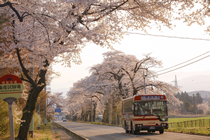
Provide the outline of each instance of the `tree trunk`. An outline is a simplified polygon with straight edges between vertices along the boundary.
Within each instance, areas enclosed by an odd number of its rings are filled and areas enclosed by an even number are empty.
[[[46,85],[46,83],[45,76],[47,72],[47,66],[48,68],[49,64],[47,58],[44,62],[43,67],[46,68],[46,69],[42,69],[38,71],[37,77],[34,81],[34,76],[31,77],[28,73],[29,71],[25,68],[21,58],[20,55],[20,49],[16,48],[16,51],[19,62],[22,69],[22,71],[26,78],[26,79],[23,78],[23,74],[21,79],[21,80],[28,81],[26,82],[30,83],[31,88],[29,92],[28,98],[25,106],[23,110],[23,115],[21,119],[22,121],[20,125],[20,127],[18,137],[19,140],[27,140],[27,135],[32,118],[35,108],[37,100],[39,94]]]
[[[138,92],[139,91],[135,89],[137,88],[133,88],[133,96],[137,94]]]
[[[21,119],[24,122],[21,122],[19,131],[18,138],[20,140],[27,140],[27,136],[29,129],[30,124],[32,119],[32,117],[34,113],[35,108],[38,96],[41,91],[40,89],[39,91],[39,87],[38,89],[32,89],[29,93],[28,99],[25,107],[23,110],[23,115]]]
[[[92,105],[94,106],[93,109],[93,122],[95,122],[96,115],[96,111],[97,103],[96,102]]]

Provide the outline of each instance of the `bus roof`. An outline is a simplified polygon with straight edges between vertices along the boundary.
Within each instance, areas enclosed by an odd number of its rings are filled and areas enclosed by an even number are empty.
[[[166,96],[165,95],[155,94],[142,94],[140,95],[135,95],[135,96],[124,99],[123,100],[123,101],[127,100],[132,99],[135,101],[145,101],[160,100],[166,100]]]

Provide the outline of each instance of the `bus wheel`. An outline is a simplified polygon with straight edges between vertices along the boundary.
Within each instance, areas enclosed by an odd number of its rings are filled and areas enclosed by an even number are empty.
[[[163,134],[164,133],[164,129],[162,129],[158,131],[160,132],[158,133]]]
[[[125,126],[125,132],[128,133],[129,133],[126,123],[126,121],[124,122]]]
[[[135,135],[137,133],[133,128],[132,122],[131,124],[131,133]]]

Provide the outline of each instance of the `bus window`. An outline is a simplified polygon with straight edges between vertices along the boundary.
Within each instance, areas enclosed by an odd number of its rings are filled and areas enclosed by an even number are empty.
[[[142,105],[138,103],[134,103],[134,107],[135,107],[134,111],[134,115],[145,115],[145,113],[141,106]]]
[[[134,115],[151,115],[166,116],[167,114],[167,107],[166,102],[160,101],[150,101],[146,102],[138,102],[134,103]]]

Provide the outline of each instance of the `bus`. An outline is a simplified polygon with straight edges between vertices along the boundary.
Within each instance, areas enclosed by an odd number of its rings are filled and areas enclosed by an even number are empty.
[[[166,97],[165,95],[145,94],[143,95],[136,95],[132,97],[125,99],[123,99],[122,104],[122,126],[125,130],[126,133],[130,133],[135,134],[141,131],[142,130],[147,130],[148,132],[152,132],[159,131],[160,135],[164,133],[164,129],[168,129],[168,117],[167,102]]]

